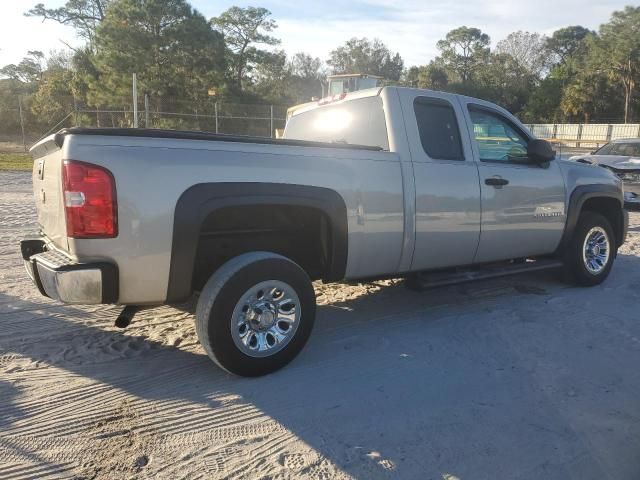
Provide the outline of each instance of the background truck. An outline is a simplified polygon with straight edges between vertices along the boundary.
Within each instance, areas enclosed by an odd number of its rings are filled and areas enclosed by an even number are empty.
[[[239,375],[254,376],[272,372],[292,360],[305,344],[312,330],[316,308],[312,280],[333,281],[405,276],[412,287],[425,287],[563,265],[579,285],[595,285],[607,278],[618,248],[625,240],[627,221],[620,180],[608,170],[595,166],[556,160],[548,143],[535,139],[517,119],[499,107],[477,99],[424,90],[384,87],[346,94],[297,110],[289,120],[283,140],[143,129],[67,129],[44,140],[31,149],[34,158],[33,185],[41,236],[22,241],[22,253],[29,273],[42,294],[67,303],[111,303],[134,306],[180,303],[200,291],[196,312],[196,331],[205,351],[221,368]]]
[[[348,93],[378,87],[380,87],[383,81],[383,77],[367,74],[336,74],[327,76],[327,90],[328,94],[325,98],[324,94],[325,84],[321,83],[323,92],[324,102],[332,101],[333,98]],[[287,109],[286,116],[287,122],[296,110],[307,108],[311,105],[316,105],[317,98],[313,97],[311,101],[293,106]],[[282,138],[280,129],[276,129],[276,138]]]

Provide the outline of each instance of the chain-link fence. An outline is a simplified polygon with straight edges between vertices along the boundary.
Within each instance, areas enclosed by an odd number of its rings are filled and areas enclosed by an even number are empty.
[[[232,134],[272,137],[277,129],[284,129],[287,107],[280,105],[244,104],[217,101],[211,97],[199,99],[158,98],[142,94],[135,109],[130,97],[105,105],[88,105],[72,97],[61,97],[51,98],[46,101],[29,96],[0,99],[0,152],[23,152],[40,139],[62,128],[75,126],[92,127],[116,127],[123,128],[140,127],[166,129],[193,130]],[[574,147],[600,145],[616,138],[640,136],[640,124],[609,123],[605,124],[527,124],[529,128],[536,136]]]
[[[131,101],[112,102],[108,105],[90,106],[70,97],[57,98],[44,105],[34,104],[32,97],[16,97],[14,102],[0,102],[0,152],[16,152],[25,151],[38,140],[62,128],[76,126],[86,127],[151,128],[207,131],[228,134],[272,137],[277,129],[284,128],[287,107],[280,105],[246,104],[224,102],[209,98],[199,101],[167,98],[159,99],[144,94],[135,109]]]

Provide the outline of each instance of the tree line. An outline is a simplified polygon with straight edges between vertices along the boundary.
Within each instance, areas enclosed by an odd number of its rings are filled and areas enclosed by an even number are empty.
[[[466,94],[498,103],[528,122],[581,122],[640,121],[640,102],[636,87],[640,76],[640,7],[628,7],[614,13],[596,32],[578,25],[561,28],[549,36],[521,31],[512,33],[491,48],[491,39],[481,29],[463,26],[450,31],[437,45],[439,55],[428,63],[406,68],[400,53],[390,51],[379,39],[353,38],[332,50],[326,61],[303,52],[287,57],[277,36],[277,23],[265,7],[233,7],[208,20],[184,0],[68,0],[62,7],[49,8],[39,3],[24,14],[73,27],[85,45],[44,55],[41,51],[31,51],[21,62],[0,68],[0,110],[14,105],[17,94],[26,99],[27,114],[49,125],[72,110],[77,103],[96,108],[119,105],[131,96],[131,73],[138,73],[138,92],[150,96],[153,111],[204,111],[213,101],[292,105],[321,96],[327,73],[365,73],[383,76],[386,83]],[[166,127],[179,127],[179,120],[167,120]]]
[[[460,93],[492,101],[519,115],[525,122],[631,122],[640,120],[640,103],[635,87],[640,79],[640,7],[627,7],[623,10],[614,12],[608,22],[601,25],[597,33],[581,26],[570,26],[557,30],[549,37],[534,33],[519,31],[511,33],[491,50],[489,36],[477,28],[461,27],[448,32],[445,38],[437,43],[440,55],[426,65],[408,68],[404,82],[413,86]]]

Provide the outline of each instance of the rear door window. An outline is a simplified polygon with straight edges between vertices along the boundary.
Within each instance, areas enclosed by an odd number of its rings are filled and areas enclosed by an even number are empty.
[[[424,97],[417,97],[414,101],[414,108],[420,139],[424,150],[430,158],[440,160],[465,160],[457,120],[453,107],[448,101],[436,98]]]

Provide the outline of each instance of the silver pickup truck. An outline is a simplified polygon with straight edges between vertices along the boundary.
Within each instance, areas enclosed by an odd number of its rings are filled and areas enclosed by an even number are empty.
[[[579,285],[595,285],[607,278],[619,246],[625,241],[627,222],[620,179],[602,167],[558,160],[548,143],[534,138],[516,118],[498,106],[472,98],[424,90],[384,87],[328,98],[293,113],[280,140],[189,132],[136,129],[66,129],[42,141],[30,149],[34,158],[33,183],[41,236],[23,240],[21,247],[27,270],[42,294],[67,303],[124,305],[123,324],[141,306],[181,303],[199,291],[195,329],[206,352],[223,370],[253,377],[271,372],[291,361],[303,347],[312,330],[316,306],[312,280],[334,281],[405,276],[408,286],[420,288],[562,266]]]

